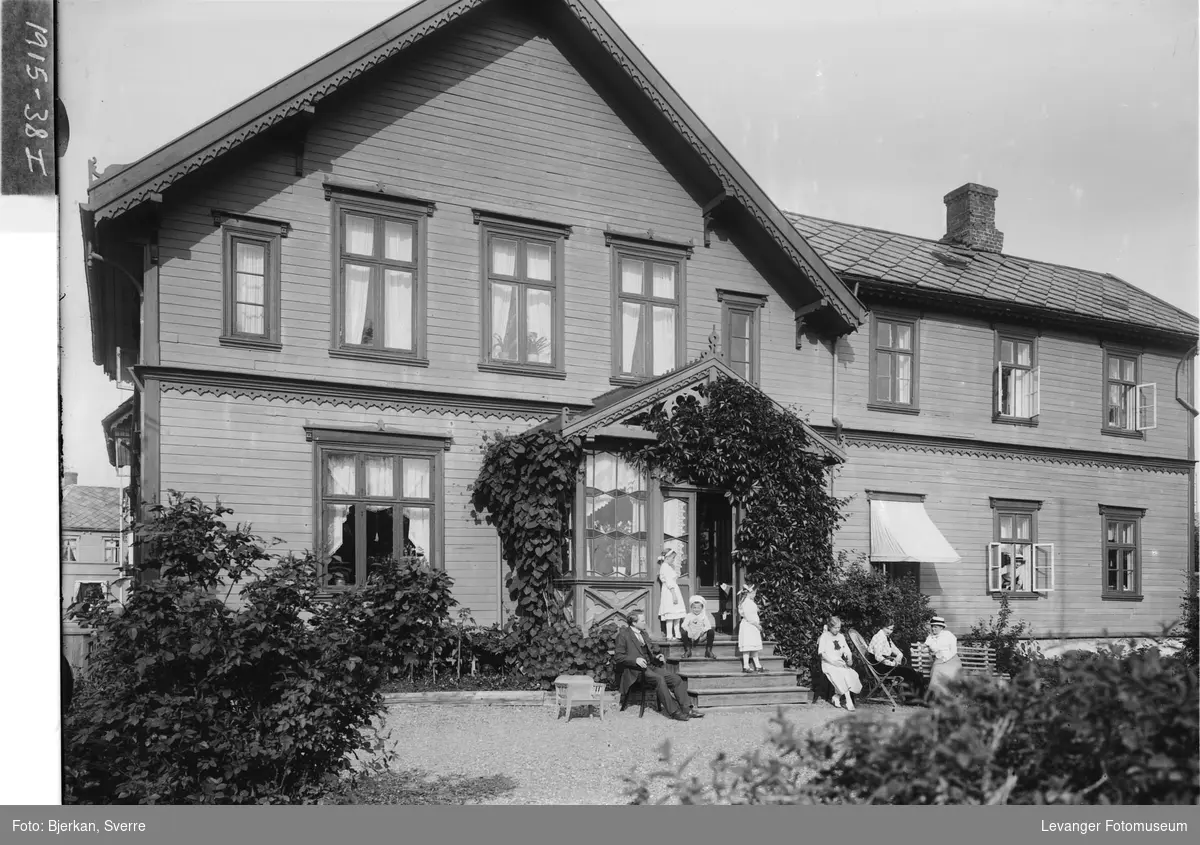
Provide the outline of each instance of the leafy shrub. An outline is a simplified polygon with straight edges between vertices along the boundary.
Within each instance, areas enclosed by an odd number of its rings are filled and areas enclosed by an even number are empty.
[[[830,603],[842,621],[845,629],[856,628],[867,641],[889,618],[896,622],[892,640],[905,651],[911,642],[924,640],[929,630],[928,624],[934,613],[929,604],[929,599],[918,590],[915,578],[889,578],[884,572],[870,567],[862,553],[854,561],[844,552],[839,552],[836,570],[837,578],[832,589]]]
[[[979,619],[961,639],[963,645],[980,645],[991,646],[995,653],[997,671],[1002,674],[1015,674],[1030,662],[1038,653],[1035,646],[1026,642],[1032,630],[1024,619],[1014,625],[1010,624],[1012,612],[1007,596],[1001,592],[999,600],[999,609],[996,617],[991,617],[985,622]]]
[[[168,506],[154,506],[150,520],[136,531],[148,564],[160,577],[134,586],[125,605],[93,614],[84,621],[96,630],[89,670],[64,724],[66,803],[280,803],[315,801],[348,771],[352,754],[371,748],[367,727],[383,707],[379,688],[395,667],[427,656],[449,604],[449,577],[412,564],[387,566],[360,590],[317,601],[317,563],[309,556],[271,561],[260,538],[241,525],[231,528],[221,518],[232,511],[172,492]],[[241,588],[238,602],[228,602],[234,588]]]
[[[688,763],[671,765],[669,746],[663,756],[668,765],[650,777],[665,782],[667,793],[660,802],[832,804],[861,803],[918,804],[1194,804],[1200,799],[1200,775],[1196,752],[1200,737],[1197,672],[1169,669],[1155,650],[1121,654],[1111,651],[1051,661],[1034,660],[1006,684],[978,676],[964,676],[951,687],[958,693],[897,725],[861,714],[840,720],[823,736],[801,736],[779,712],[768,752],[760,750],[734,761],[723,754],[712,762],[708,780],[687,773]],[[636,804],[650,801],[650,781],[631,782],[629,791]]]
[[[1200,606],[1198,606],[1198,577],[1194,574],[1190,574],[1180,603],[1181,617],[1175,627],[1175,633],[1182,641],[1182,647],[1177,656],[1185,665],[1196,668],[1200,665]]]

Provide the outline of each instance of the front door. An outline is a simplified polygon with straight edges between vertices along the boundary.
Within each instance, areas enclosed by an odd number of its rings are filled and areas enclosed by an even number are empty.
[[[661,547],[662,552],[672,549],[676,551],[681,570],[678,583],[685,606],[696,593],[705,598],[719,631],[733,633],[735,622],[732,604],[734,585],[732,566],[732,508],[722,493],[681,488],[663,487],[660,524],[662,528]],[[661,583],[657,583],[656,594],[661,595]]]

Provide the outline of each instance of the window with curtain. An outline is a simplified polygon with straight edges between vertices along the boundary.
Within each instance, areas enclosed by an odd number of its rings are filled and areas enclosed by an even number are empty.
[[[352,206],[339,208],[339,266],[341,289],[339,335],[343,349],[376,351],[417,355],[418,255],[419,219],[395,214],[385,214]]]
[[[675,368],[680,362],[682,334],[681,315],[681,260],[620,246],[614,252],[616,300],[616,313],[614,317],[615,353],[615,375],[622,378],[639,379],[661,375]]]
[[[78,537],[67,537],[62,539],[62,552],[61,557],[64,562],[74,562],[78,560]]]
[[[882,409],[916,410],[917,405],[917,320],[874,315],[873,320],[871,370],[871,404]]]
[[[325,565],[323,583],[329,587],[351,587],[363,584],[376,568],[391,560],[416,557],[431,565],[436,559],[435,538],[437,487],[437,456],[435,452],[361,449],[331,443],[318,448],[319,493],[317,506],[319,545]]]
[[[115,537],[109,537],[104,539],[104,562],[117,563],[119,550],[119,539]]]
[[[1030,337],[1010,336],[999,334],[997,338],[995,379],[996,383],[995,413],[1000,419],[1031,420],[1040,414],[1040,370],[1036,361],[1036,340]]]
[[[515,230],[485,227],[486,287],[486,361],[493,364],[548,369],[556,367],[558,332],[556,309],[559,283],[555,254],[558,244],[550,238],[517,234]]]
[[[236,216],[223,212],[214,212],[215,218],[221,221],[223,231],[224,271],[224,313],[221,343],[231,345],[280,347],[280,269],[281,239],[290,228],[287,224]]]
[[[620,455],[606,452],[592,452],[585,457],[583,524],[584,576],[600,578],[648,578],[647,545],[647,505],[649,485],[646,474]]]
[[[1104,432],[1126,434],[1137,436],[1142,432],[1156,427],[1156,383],[1139,384],[1140,355],[1132,351],[1127,353],[1105,350]]]

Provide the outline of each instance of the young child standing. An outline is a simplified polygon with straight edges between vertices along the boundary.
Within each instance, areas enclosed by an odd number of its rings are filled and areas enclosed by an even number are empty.
[[[738,648],[741,653],[743,665],[743,673],[765,672],[758,656],[763,647],[759,614],[755,598],[757,590],[755,586],[745,586],[738,593],[738,611],[740,618],[738,637]],[[751,668],[752,661],[755,668]]]

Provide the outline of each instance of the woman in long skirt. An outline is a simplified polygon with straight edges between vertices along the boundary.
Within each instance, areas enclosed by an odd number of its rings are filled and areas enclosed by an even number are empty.
[[[856,709],[851,694],[860,692],[862,688],[860,679],[856,671],[851,667],[852,657],[849,646],[841,632],[841,619],[836,616],[831,616],[818,641],[818,653],[820,657],[823,672],[833,686],[835,691],[831,700],[835,707],[842,707],[841,698],[845,696],[845,708],[852,711]]]
[[[745,586],[738,593],[738,611],[740,618],[738,634],[738,649],[741,654],[743,665],[743,673],[766,672],[759,659],[759,653],[763,648],[761,625],[758,608],[755,599],[757,591],[755,586]],[[750,668],[753,660],[754,668]]]
[[[948,683],[961,672],[962,666],[957,649],[957,639],[954,634],[947,630],[944,618],[936,615],[931,621],[931,633],[922,646],[932,654],[932,665],[929,683],[929,692],[941,695],[948,693]]]
[[[677,559],[677,552],[672,548],[659,558],[659,569],[658,576],[661,584],[659,614],[660,619],[665,623],[667,640],[679,639],[679,626],[686,613],[686,609],[677,580],[680,574]]]

